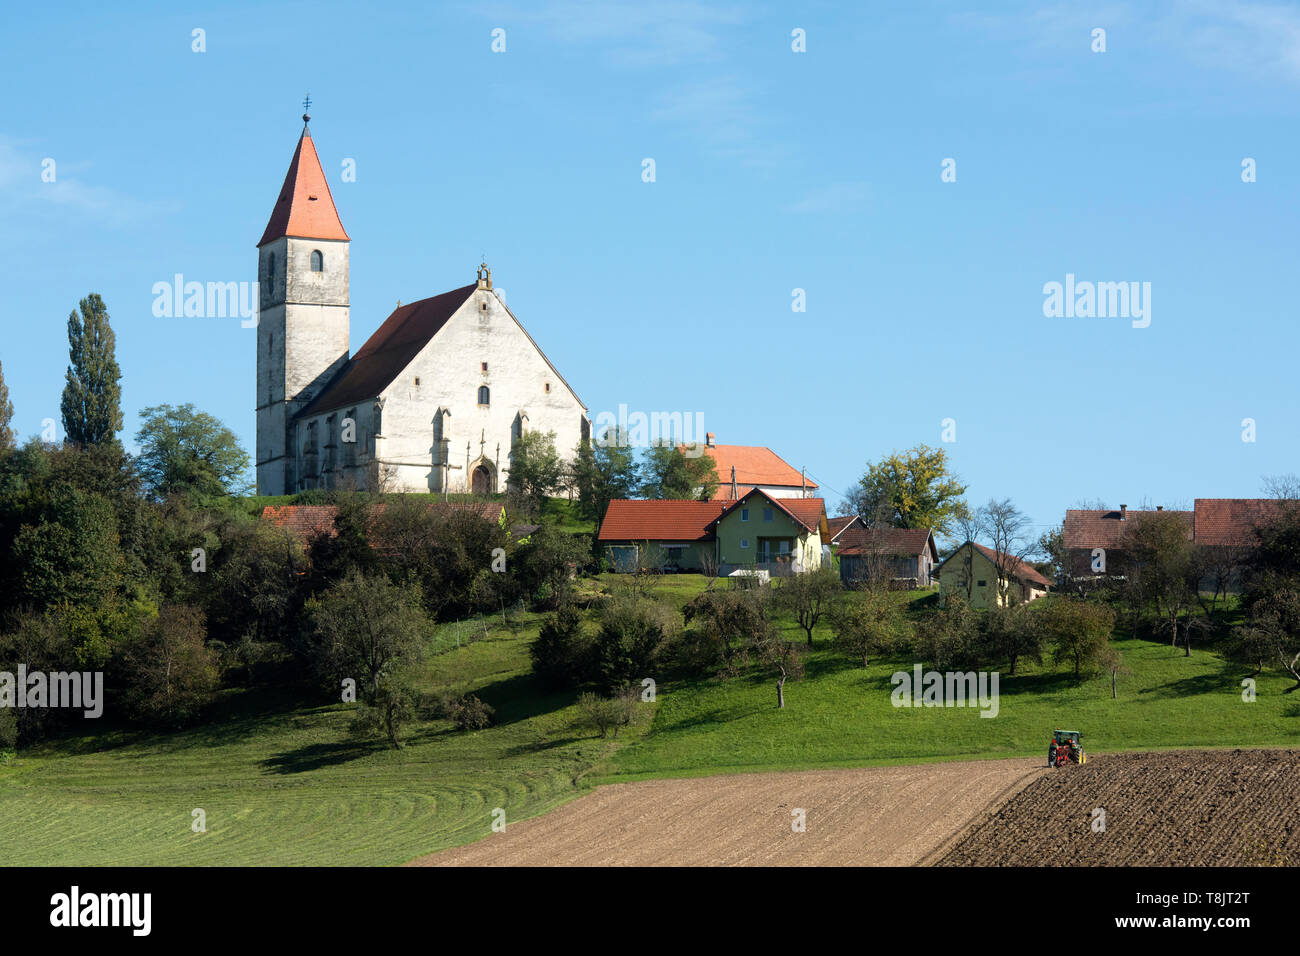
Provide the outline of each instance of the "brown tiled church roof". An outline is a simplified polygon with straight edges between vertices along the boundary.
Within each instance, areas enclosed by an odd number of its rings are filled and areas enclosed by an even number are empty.
[[[476,289],[476,283],[398,307],[312,401],[298,413],[301,418],[377,396],[399,375]]]
[[[305,125],[278,198],[258,247],[284,236],[330,240],[349,240],[336,210],[325,174],[322,168],[309,131]]]

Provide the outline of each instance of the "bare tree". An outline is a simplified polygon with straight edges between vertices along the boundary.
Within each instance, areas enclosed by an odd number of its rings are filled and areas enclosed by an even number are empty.
[[[982,508],[975,511],[968,510],[956,517],[956,525],[963,539],[972,545],[964,550],[957,559],[961,564],[967,605],[972,602],[975,584],[974,565],[975,550],[973,545],[983,535],[985,516]]]
[[[996,568],[999,603],[1006,606],[1015,574],[1030,553],[1035,550],[1036,542],[1032,535],[1032,524],[1028,516],[1015,507],[1009,498],[1000,500],[992,499],[980,509],[983,526],[994,552],[993,562]]]

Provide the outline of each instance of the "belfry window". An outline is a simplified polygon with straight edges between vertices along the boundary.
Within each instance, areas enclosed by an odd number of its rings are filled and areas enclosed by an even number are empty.
[[[486,406],[490,405],[490,394],[488,386],[479,386],[477,394],[477,403],[481,406]]]
[[[310,259],[310,268],[312,272],[323,272],[323,254],[318,250],[313,250]]]

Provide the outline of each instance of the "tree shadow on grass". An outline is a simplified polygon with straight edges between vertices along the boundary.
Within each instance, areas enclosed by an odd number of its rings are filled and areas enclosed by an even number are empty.
[[[1089,681],[1094,675],[1086,675],[1075,677],[1072,670],[1012,676],[1002,671],[999,678],[999,696],[1014,696],[1023,694],[1040,695],[1056,693],[1072,690]]]
[[[756,713],[760,712],[760,708],[734,708],[730,709],[714,708],[709,710],[700,712],[670,723],[664,722],[655,727],[655,734],[663,734],[706,726],[715,726],[743,719]]]
[[[293,774],[311,771],[352,761],[384,749],[387,745],[379,742],[347,741],[333,744],[314,744],[286,752],[272,755],[260,763],[269,772],[279,774]]]
[[[536,679],[530,674],[521,674],[483,686],[468,692],[473,694],[486,704],[493,708],[492,725],[497,726],[511,724],[556,711],[571,704],[577,695],[572,692],[550,692],[539,689]]]
[[[1138,695],[1159,699],[1179,698],[1230,691],[1238,686],[1238,678],[1232,672],[1231,668],[1225,665],[1210,673],[1205,673],[1173,681],[1153,687],[1139,690]]]

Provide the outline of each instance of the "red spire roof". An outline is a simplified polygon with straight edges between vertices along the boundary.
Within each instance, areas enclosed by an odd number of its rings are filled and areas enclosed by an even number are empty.
[[[285,236],[332,240],[349,240],[337,212],[309,130],[305,125],[275,206],[258,246]]]

